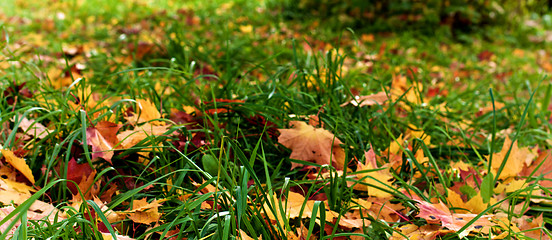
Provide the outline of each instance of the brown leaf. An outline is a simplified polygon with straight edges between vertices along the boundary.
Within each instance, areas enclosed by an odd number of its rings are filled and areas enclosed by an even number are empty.
[[[111,159],[113,155],[114,146],[119,142],[117,138],[117,132],[121,126],[117,124],[106,121],[98,122],[95,127],[90,127],[86,129],[87,143],[92,146],[92,159],[102,158],[111,163]]]
[[[364,106],[381,105],[386,101],[388,100],[388,97],[386,93],[382,91],[377,93],[365,96],[357,96],[352,100],[344,103],[339,106],[343,107],[350,104],[354,106],[362,107]]]
[[[19,127],[27,134],[33,136],[37,138],[42,139],[48,135],[49,133],[48,129],[43,125],[36,121],[27,119],[28,118],[23,118],[19,124]]]
[[[312,162],[323,165],[329,165],[333,163],[334,167],[339,170],[343,169],[345,157],[344,151],[341,147],[342,142],[327,130],[319,128],[315,128],[300,121],[292,121],[293,129],[279,129],[281,134],[278,139],[278,142],[284,146],[291,149],[292,151],[290,158],[295,159]],[[302,164],[292,162],[291,170],[301,165],[302,167]]]
[[[35,180],[31,170],[27,164],[26,163],[24,159],[16,157],[13,152],[9,150],[1,149],[0,151],[5,158],[6,160],[9,164],[20,172],[33,184],[35,183]]]

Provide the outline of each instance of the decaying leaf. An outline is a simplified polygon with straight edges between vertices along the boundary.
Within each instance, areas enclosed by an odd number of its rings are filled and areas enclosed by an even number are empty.
[[[291,123],[293,127],[292,129],[279,129],[281,134],[278,139],[278,142],[284,146],[291,149],[292,151],[290,158],[306,161],[314,162],[322,165],[326,164],[329,165],[333,163],[334,167],[339,170],[344,169],[344,161],[345,156],[343,148],[339,145],[343,143],[327,130],[319,128],[315,128],[300,121],[292,121]],[[302,164],[292,162],[291,170],[302,165]]]
[[[24,159],[15,156],[13,152],[9,150],[1,149],[0,151],[6,160],[9,164],[20,172],[33,184],[35,183],[35,180],[31,170],[27,164],[26,163]]]

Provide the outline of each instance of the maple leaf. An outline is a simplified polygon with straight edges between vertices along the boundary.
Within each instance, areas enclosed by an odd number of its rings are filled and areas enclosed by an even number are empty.
[[[87,163],[78,164],[74,158],[72,158],[68,161],[67,166],[67,180],[69,180],[73,181],[78,184],[79,184],[83,181],[94,172],[94,171],[91,166]],[[67,186],[73,195],[78,193],[77,187],[74,184],[70,183]]]
[[[361,173],[357,173],[357,178],[363,182],[369,185],[361,185],[363,189],[367,191],[368,195],[381,198],[387,198],[392,197],[392,194],[378,188],[387,189],[392,192],[394,190],[391,188],[393,176],[389,171],[388,164],[383,165],[381,170],[367,172]],[[365,153],[366,162],[365,164],[359,163],[358,164],[357,172],[368,170],[378,169],[376,161],[376,157],[373,149],[371,149]]]
[[[9,150],[1,149],[0,151],[5,158],[6,160],[9,164],[20,172],[33,184],[35,183],[35,180],[31,170],[27,164],[26,163],[24,159],[15,156],[13,152]]]
[[[532,176],[530,175],[537,176],[543,175],[543,180],[540,180],[539,183],[542,186],[548,188],[552,188],[552,180],[548,180],[552,178],[552,161],[549,159],[551,155],[551,151],[542,151],[539,155],[537,159],[530,164],[527,165],[520,174],[520,176]]]
[[[165,122],[159,121],[150,121],[155,119],[159,119],[162,117],[156,106],[149,100],[137,99],[136,102],[137,109],[134,114],[128,117],[124,117],[133,125],[141,123],[147,122],[152,125],[159,126],[165,125]]]
[[[403,240],[405,235],[409,239],[427,240],[431,240],[435,239],[439,236],[443,236],[454,231],[450,230],[445,230],[439,229],[439,226],[433,225],[419,226],[412,224],[406,224],[395,229],[397,231],[393,232],[393,235],[388,239],[393,240]]]
[[[462,228],[469,222],[477,216],[477,214],[469,214],[451,213],[447,206],[441,202],[437,204],[433,204],[425,201],[416,200],[416,204],[420,211],[416,217],[424,218],[428,223],[441,223],[442,226],[447,228],[456,232]],[[468,227],[458,234],[461,238],[466,236],[472,231],[476,231],[489,232],[484,229],[493,226],[493,223],[490,222],[491,215],[483,215]]]
[[[160,136],[167,132],[169,126],[155,126],[147,123],[143,125],[132,130],[127,130],[117,134],[117,138],[120,143],[121,149],[127,149],[133,147],[141,141],[145,139],[150,136]]]
[[[281,134],[278,139],[278,142],[284,146],[292,150],[290,158],[295,159],[312,162],[323,165],[328,165],[333,164],[336,169],[341,170],[344,168],[344,161],[345,156],[343,148],[339,145],[343,143],[327,130],[319,128],[315,128],[300,121],[292,121],[291,123],[293,127],[292,129],[278,129]],[[292,162],[291,169],[302,166],[302,164]]]
[[[315,200],[306,200],[304,196],[298,193],[293,192],[289,192],[287,197],[287,201],[282,201],[278,200],[276,196],[273,196],[275,205],[274,208],[279,209],[278,204],[282,204],[285,208],[285,218],[292,219],[297,217],[306,218],[311,218],[315,202]],[[270,211],[266,211],[265,213],[270,220],[280,222],[283,226],[283,220],[280,214],[275,215]],[[326,208],[325,222],[330,222],[339,215],[337,213]],[[264,209],[270,209],[267,202],[264,205]],[[320,212],[318,212],[316,217],[320,217]],[[302,208],[304,209],[301,215],[299,215]],[[276,210],[277,214],[280,211]]]
[[[114,153],[114,146],[119,142],[116,134],[121,126],[117,124],[106,121],[101,121],[94,126],[96,127],[90,127],[86,129],[87,143],[92,146],[92,159],[102,158],[112,164],[111,159]]]
[[[150,203],[148,203],[146,198],[138,200],[133,200],[133,208],[129,212],[127,217],[136,223],[149,224],[158,221],[161,216],[161,213],[159,213],[158,208],[164,200],[155,200]]]
[[[49,133],[48,129],[43,125],[40,123],[33,120],[30,120],[24,117],[25,118],[22,118],[19,124],[19,127],[27,134],[33,136],[37,138],[42,139],[48,135]]]
[[[354,106],[362,107],[364,106],[381,105],[386,101],[388,100],[388,95],[384,92],[382,91],[377,93],[365,96],[357,96],[352,100],[344,103],[339,106],[343,107],[350,104]]]
[[[510,154],[506,160],[505,157],[509,150],[512,142],[508,136],[506,136],[503,146],[501,151],[492,155],[491,170],[495,176],[502,163],[506,161],[506,163],[501,173],[500,174],[499,179],[505,179],[509,177],[513,177],[518,176],[523,168],[525,162],[526,163],[531,162],[535,155],[527,148],[519,148],[517,141],[513,144],[511,149]],[[487,156],[487,161],[489,158]]]

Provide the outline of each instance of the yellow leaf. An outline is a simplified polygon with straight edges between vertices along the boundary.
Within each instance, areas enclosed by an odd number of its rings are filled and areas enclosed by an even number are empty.
[[[132,220],[133,222],[137,223],[148,224],[156,222],[160,219],[161,215],[158,210],[158,207],[161,205],[159,200],[155,200],[150,203],[148,203],[146,198],[139,200],[133,200],[133,208],[128,214],[128,218]]]
[[[272,211],[268,211],[265,213],[270,220],[279,222],[282,224],[284,223],[281,215],[279,209],[280,209],[279,204],[281,204],[285,210],[285,219],[291,219],[299,217],[304,218],[311,218],[315,202],[315,200],[306,200],[301,194],[293,192],[289,192],[288,196],[286,201],[280,201],[274,195],[274,202],[277,206],[272,206],[276,213],[276,216]],[[337,213],[330,210],[326,206],[326,214],[325,221],[330,222],[339,215]],[[268,202],[264,204],[264,209],[269,210]],[[305,206],[301,215],[299,215],[301,208],[303,208],[303,204]],[[318,211],[317,219],[320,217],[320,211]]]
[[[150,121],[152,122],[148,122],[152,125],[159,126],[165,125],[165,122],[159,121],[152,121],[150,120],[159,119],[162,117],[156,106],[150,101],[148,100],[139,99],[137,100],[136,101],[136,105],[138,109],[136,109],[134,114],[131,116],[125,118],[133,125],[141,123]]]
[[[459,194],[450,189],[448,189],[448,194],[447,199],[448,205],[454,208],[457,208],[453,211],[456,213],[467,213],[468,211],[463,209],[467,209],[466,203],[464,202]]]
[[[293,129],[279,129],[281,134],[278,139],[278,142],[284,146],[293,150],[289,158],[313,162],[323,165],[329,165],[333,163],[336,169],[340,170],[344,168],[344,164],[345,156],[344,151],[341,147],[342,142],[327,130],[320,128],[315,128],[300,121],[292,121]],[[301,164],[292,162],[291,170],[303,164]]]
[[[12,151],[4,149],[0,150],[2,154],[5,158],[8,163],[23,174],[33,185],[35,182],[34,176],[33,176],[32,172],[29,167],[26,163],[24,159],[16,157]]]
[[[505,179],[509,177],[513,177],[517,176],[523,168],[523,164],[526,162],[530,162],[535,156],[528,148],[519,148],[516,141],[512,146],[510,154],[506,160],[505,157],[510,148],[512,142],[507,135],[501,151],[493,154],[491,166],[494,176],[498,170],[504,161],[508,162],[504,166],[503,170],[500,174],[499,179]],[[489,158],[487,156],[487,161]]]
[[[526,180],[525,179],[521,179],[519,180],[515,180],[509,181],[507,180],[503,182],[500,182],[494,190],[494,192],[498,194],[503,193],[507,193],[514,192],[525,187]]]
[[[495,200],[497,199],[491,198],[489,203],[487,204],[484,203],[480,193],[479,193],[473,197],[467,202],[466,203],[466,209],[468,209],[471,213],[478,214],[484,211],[487,207],[489,204],[489,206],[494,204],[498,201]]]

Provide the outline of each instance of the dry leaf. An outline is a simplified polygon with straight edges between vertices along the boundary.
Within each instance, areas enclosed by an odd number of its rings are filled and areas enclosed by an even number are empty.
[[[139,200],[133,200],[133,209],[129,211],[128,216],[129,219],[136,223],[149,224],[158,221],[162,214],[158,212],[158,207],[162,205],[160,203],[163,201],[155,200],[150,203],[148,203],[146,198]]]
[[[150,136],[160,136],[167,132],[169,126],[156,126],[148,124],[145,124],[132,130],[123,131],[116,136],[120,144],[121,149],[127,149],[132,147],[136,145],[136,144]]]
[[[277,205],[272,207],[275,209],[279,209],[278,203],[279,205],[280,203],[285,210],[285,219],[292,219],[297,217],[306,218],[311,218],[314,206],[315,200],[305,200],[304,196],[298,193],[293,192],[289,192],[288,196],[286,201],[282,201],[278,200],[276,196],[274,196],[274,203]],[[265,213],[269,219],[273,221],[277,221],[283,224],[283,220],[279,210],[276,210],[276,216],[271,210]],[[335,212],[330,210],[326,207],[325,221],[330,222],[339,215]],[[268,203],[265,202],[264,209],[268,210],[269,209]],[[304,208],[301,215],[299,215],[301,209],[304,204]],[[320,211],[318,211],[317,219],[320,217]]]
[[[163,118],[156,107],[152,102],[148,100],[138,99],[136,102],[137,109],[133,115],[125,118],[133,125],[135,125],[140,123],[149,122],[149,124],[156,126],[160,126],[165,125],[165,122],[159,121],[151,121],[151,120]]]
[[[95,127],[90,127],[86,129],[87,143],[92,146],[92,159],[102,158],[111,163],[111,159],[114,153],[114,147],[119,141],[117,138],[117,132],[121,126],[117,124],[105,121],[97,123]]]
[[[447,228],[456,232],[477,216],[477,214],[467,214],[451,213],[447,206],[440,202],[438,204],[434,204],[424,201],[417,200],[417,205],[421,212],[416,216],[425,219],[428,223],[432,223],[436,224],[441,223],[442,226]],[[491,227],[493,224],[489,220],[491,216],[489,215],[483,215],[472,224],[459,234],[460,238],[467,236],[470,232],[475,231],[479,231],[488,232],[488,227]]]
[[[33,120],[30,120],[26,118],[22,118],[20,124],[19,122],[19,127],[27,134],[33,136],[37,138],[42,139],[48,135],[49,133],[48,129],[43,125],[40,123]]]
[[[344,168],[344,160],[345,156],[344,151],[341,147],[342,142],[327,130],[319,128],[315,128],[300,121],[292,121],[293,129],[279,129],[281,134],[278,139],[278,142],[284,146],[291,149],[292,151],[290,158],[317,163],[323,165],[330,165],[332,162],[336,169],[340,170]],[[291,170],[302,165],[302,164],[292,162]]]
[[[392,194],[387,191],[393,192],[392,184],[393,180],[393,176],[389,171],[388,165],[387,164],[383,166],[381,170],[374,171],[362,173],[357,173],[357,178],[363,182],[368,184],[368,186],[364,185],[359,185],[361,186],[357,188],[363,188],[367,191],[368,195],[380,198],[387,198],[392,197]],[[372,148],[365,153],[366,164],[358,163],[357,172],[361,171],[368,170],[378,169],[375,154]],[[388,191],[382,190],[378,188],[387,189]]]
[[[354,106],[363,107],[363,106],[382,105],[385,101],[389,100],[386,93],[382,91],[377,93],[365,96],[355,96],[355,99],[352,100],[344,103],[339,106],[343,107],[350,104]]]
[[[24,159],[16,157],[13,152],[9,150],[1,149],[0,151],[5,158],[6,160],[9,164],[20,172],[33,184],[35,183],[35,180],[31,170],[27,164],[26,163]]]
[[[504,161],[508,162],[504,166],[503,170],[500,174],[499,179],[505,179],[509,177],[513,177],[518,176],[523,168],[525,162],[529,162],[536,156],[527,148],[519,148],[517,141],[513,145],[510,154],[506,160],[505,157],[510,148],[512,142],[507,135],[506,137],[501,151],[492,155],[492,161],[491,165],[494,176],[498,170]],[[487,161],[489,158],[487,156]]]

